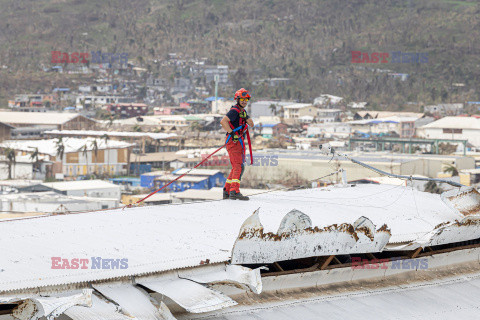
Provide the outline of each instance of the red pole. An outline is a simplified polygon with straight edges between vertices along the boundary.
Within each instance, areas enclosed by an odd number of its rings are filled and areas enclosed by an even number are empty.
[[[134,205],[136,205],[142,202],[147,199],[154,194],[160,191],[174,182],[178,180],[183,177],[196,168],[206,161],[206,160],[226,146],[226,144],[225,144],[219,148],[215,151],[209,155],[199,163],[195,166],[189,170],[185,173],[171,181],[167,184],[163,186],[157,190],[151,193],[144,198],[140,200],[133,204]],[[129,205],[125,206],[127,207],[131,207],[133,205],[131,204]]]

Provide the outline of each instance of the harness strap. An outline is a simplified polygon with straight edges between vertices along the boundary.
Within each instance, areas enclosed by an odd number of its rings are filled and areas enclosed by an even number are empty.
[[[244,134],[246,134],[250,153],[250,161],[252,166],[253,164],[253,156],[252,152],[251,141],[249,133],[248,126],[245,119],[240,117],[239,122],[240,125],[236,128],[234,128],[233,124],[229,121],[230,126],[234,133],[235,132],[240,131],[239,134],[239,140],[242,147],[243,153],[242,157],[244,162],[245,160],[246,147],[243,138]],[[231,110],[232,109],[236,110],[239,114],[241,112],[239,108],[236,106],[232,106]],[[231,136],[227,134],[226,142],[227,144]]]

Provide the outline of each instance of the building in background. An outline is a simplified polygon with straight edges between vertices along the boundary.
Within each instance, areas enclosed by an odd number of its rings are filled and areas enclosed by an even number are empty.
[[[85,130],[94,129],[98,125],[96,121],[76,113],[53,113],[48,112],[42,113],[18,112],[0,112],[0,118],[2,122],[16,128],[21,128],[28,127],[49,130],[47,129],[70,130]]]
[[[259,134],[263,137],[269,139],[273,137],[277,137],[284,134],[287,134],[287,131],[288,125],[287,125],[283,123],[273,123],[275,124],[269,123],[257,123],[259,124],[255,124],[254,131]]]
[[[142,103],[118,103],[116,104],[111,104],[107,105],[107,111],[108,111],[112,114],[117,116],[121,118],[128,118],[142,116],[146,115],[148,112],[148,107],[146,104]]]
[[[199,169],[189,172],[187,168],[181,168],[169,173],[164,173],[160,172],[144,175],[142,180],[142,187],[152,188],[152,184],[154,189],[159,189],[180,176],[186,174],[185,176],[177,180],[161,191],[163,192],[177,192],[184,191],[188,189],[202,189],[206,190],[215,187],[219,187],[225,184],[226,179],[221,171],[208,169]]]
[[[53,162],[49,170],[47,176],[54,176],[59,173],[69,177],[75,177],[93,174],[124,175],[128,173],[129,159],[133,144],[122,141],[88,138],[83,139],[73,138],[63,138],[61,139],[33,140],[11,140],[5,141],[0,144],[0,148],[12,148],[20,155],[30,155],[35,151],[46,160]]]
[[[317,114],[317,108],[310,104],[302,103],[290,104],[292,105],[283,106],[284,114],[284,119],[285,123],[290,124],[296,124],[300,123],[300,118],[304,116],[308,116],[315,117]]]
[[[342,103],[343,99],[344,98],[327,94],[323,94],[316,98],[315,97],[313,104],[320,107],[327,108],[335,107]]]
[[[281,116],[284,112],[283,107],[295,104],[295,102],[286,101],[264,100],[256,101],[250,102],[248,106],[247,105],[249,115],[256,121],[260,117],[266,116],[270,117],[275,116]]]
[[[7,140],[11,138],[11,132],[14,127],[8,124],[1,122],[0,123],[0,142],[4,140]]]
[[[480,147],[480,119],[473,117],[446,117],[417,128],[417,135],[420,137],[430,139],[451,139],[466,140],[476,147]]]
[[[114,199],[119,202],[121,195],[121,190],[119,186],[115,184],[106,181],[100,180],[79,180],[77,181],[51,182],[41,184],[45,191],[53,191],[67,196],[86,197],[99,198]]]
[[[104,198],[83,196],[69,196],[57,193],[58,192],[50,192],[39,192],[14,194],[0,195],[0,212],[25,213],[39,213],[54,214],[69,213],[83,211],[93,211],[105,209],[115,208],[119,207],[120,201],[115,198]]]
[[[425,106],[424,108],[424,112],[426,113],[430,113],[432,115],[436,117],[455,116],[459,115],[463,113],[464,107],[463,103],[455,103],[451,104],[442,104]]]

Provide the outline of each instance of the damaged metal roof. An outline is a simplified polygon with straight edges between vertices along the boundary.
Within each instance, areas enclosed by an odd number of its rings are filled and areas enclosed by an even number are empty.
[[[197,266],[209,263],[228,262],[231,258],[233,263],[262,263],[321,255],[348,253],[377,252],[384,249],[395,250],[396,246],[422,246],[429,241],[439,244],[480,237],[474,213],[478,211],[478,192],[473,189],[462,190],[458,195],[453,191],[443,196],[421,192],[402,186],[362,185],[354,187],[335,187],[268,193],[254,196],[247,202],[225,200],[175,205],[144,207],[0,222],[0,240],[2,244],[0,283],[0,290],[5,291],[109,279]],[[71,269],[65,268],[52,269],[52,257],[64,259],[128,259],[128,268]],[[470,218],[464,221],[466,213]],[[465,200],[456,201],[460,197]]]
[[[0,239],[2,246],[0,258],[0,304],[15,304],[12,315],[17,319],[54,319],[62,313],[74,320],[93,319],[170,319],[198,314],[219,319],[247,318],[261,309],[262,318],[268,318],[264,308],[257,305],[244,315],[245,303],[238,310],[236,290],[257,296],[266,288],[266,295],[277,291],[365,278],[385,277],[399,271],[378,269],[374,272],[345,268],[312,271],[308,274],[291,274],[281,279],[260,276],[260,268],[250,269],[240,264],[262,265],[301,258],[381,252],[387,250],[407,250],[480,238],[480,195],[475,189],[465,188],[438,195],[415,191],[411,187],[380,185],[362,185],[353,187],[344,185],[327,188],[265,193],[254,196],[247,202],[225,200],[175,205],[167,205],[54,216],[46,216],[0,222]],[[477,261],[480,250],[472,249],[468,252],[452,253],[428,260],[432,266]],[[287,312],[290,316],[302,314],[304,299],[296,312],[286,311],[277,304],[270,315],[277,320]],[[331,302],[318,302],[310,312],[316,315]],[[232,313],[217,312],[228,307]],[[216,289],[230,286],[234,291]]]
[[[189,314],[177,319],[251,320],[249,319],[280,320],[301,319],[306,320],[329,319],[389,319],[393,320],[404,319],[478,319],[478,311],[480,304],[478,297],[480,293],[480,274],[477,274],[427,282],[379,288],[350,288],[342,292],[314,297],[292,300],[285,297],[278,302],[259,303],[238,308],[219,311],[206,315]]]

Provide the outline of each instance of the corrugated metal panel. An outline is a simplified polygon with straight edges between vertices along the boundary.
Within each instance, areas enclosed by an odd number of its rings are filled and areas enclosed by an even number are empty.
[[[391,246],[386,250],[413,250],[420,247],[432,246],[465,241],[480,238],[480,216],[468,216],[461,220],[451,223],[441,224],[429,233],[417,240],[403,245]]]
[[[42,296],[38,295],[34,296],[13,296],[0,298],[0,304],[7,303],[22,302],[18,307],[14,309],[13,314],[17,319],[26,320],[35,320],[44,317],[48,320],[52,320],[64,313],[64,311],[73,306],[80,305],[91,306],[92,302],[92,289],[85,289],[81,291],[71,292],[64,292],[63,294],[55,296]]]
[[[118,306],[113,303],[98,297],[96,295],[92,295],[92,306],[88,307],[74,306],[65,311],[65,314],[74,320],[93,320],[91,319],[100,320],[132,320],[136,319],[120,313]]]
[[[205,287],[204,286],[189,280],[183,279],[176,279],[174,280],[161,280],[157,281],[153,280],[139,280],[138,283],[150,289],[167,296],[189,312],[194,313],[200,313],[229,307],[237,304],[236,302],[219,292]]]
[[[480,213],[480,193],[476,189],[472,188],[463,188],[459,191],[450,191],[442,194],[442,199],[456,209],[461,214],[465,216],[469,215],[478,214]]]
[[[154,320],[165,319],[161,312],[162,312],[159,308],[159,304],[155,302],[153,298],[141,288],[137,288],[130,284],[95,284],[94,288],[113,301],[115,301],[122,308],[122,312],[130,316],[145,320]]]
[[[345,293],[298,300],[290,300],[286,297],[283,301],[245,306],[239,306],[224,312],[220,311],[207,315],[198,316],[194,315],[187,315],[177,318],[184,319],[248,320],[252,319],[273,320],[284,320],[299,319],[306,320],[329,319],[396,319],[478,319],[478,311],[480,304],[478,297],[480,293],[480,275],[464,276],[440,281],[376,289],[364,289],[356,287]]]
[[[241,202],[221,201],[147,207],[9,221],[0,221],[0,236],[2,244],[2,270],[0,274],[0,291],[101,280],[197,266],[204,264],[228,261],[242,224],[257,208],[261,207],[261,217],[264,233],[277,233],[283,219],[289,211],[298,210],[309,217],[312,225],[320,227],[347,224],[353,225],[359,217],[365,216],[376,226],[387,224],[392,233],[390,243],[415,241],[431,231],[439,224],[465,218],[453,207],[448,205],[437,195],[420,192],[401,186],[367,185],[348,188],[325,188],[309,189],[286,192],[275,192],[252,196],[250,201]],[[128,259],[128,269],[78,269],[52,269],[52,257],[87,259],[98,257],[105,259]],[[380,249],[381,239],[374,238]],[[371,244],[365,238],[359,243]]]
[[[228,265],[224,266],[219,266],[212,270],[214,268],[206,268],[204,272],[202,269],[191,269],[187,271],[179,272],[179,277],[191,280],[199,283],[208,284],[222,284],[247,285],[254,293],[259,294],[262,292],[262,282],[259,268],[253,270],[242,266],[232,265]]]
[[[259,217],[259,209],[245,221],[240,230],[240,234],[234,246],[232,254],[232,264],[247,264],[270,263],[278,261],[317,256],[372,252],[381,252],[390,238],[390,233],[385,225],[377,231],[372,222],[364,217],[359,218],[353,225],[346,223],[320,228],[312,226],[311,218],[298,210],[292,210],[283,218],[277,233],[265,233]]]

